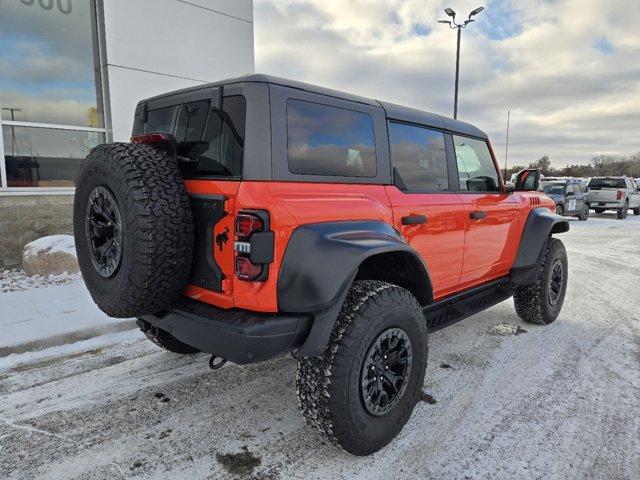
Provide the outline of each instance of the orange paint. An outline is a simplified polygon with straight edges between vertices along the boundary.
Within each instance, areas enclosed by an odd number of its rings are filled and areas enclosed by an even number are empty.
[[[279,271],[291,233],[300,225],[323,222],[357,220],[374,220],[393,225],[423,258],[432,278],[434,298],[440,298],[507,274],[514,260],[527,216],[532,207],[528,197],[535,196],[540,198],[540,206],[553,209],[553,201],[537,192],[495,193],[488,194],[464,192],[405,194],[393,186],[375,185],[284,182],[187,180],[185,184],[189,193],[222,195],[226,197],[225,209],[228,214],[215,225],[214,237],[228,230],[229,240],[222,248],[213,244],[214,257],[224,274],[223,292],[216,292],[190,285],[185,290],[186,296],[224,308],[238,308],[266,312],[278,312],[276,284]],[[234,223],[236,214],[243,209],[267,210],[270,217],[270,229],[275,232],[274,261],[269,265],[268,278],[263,282],[242,281],[234,277]],[[429,219],[424,225],[402,225],[401,216],[423,214]],[[469,219],[473,210],[487,211],[487,218],[477,221]]]

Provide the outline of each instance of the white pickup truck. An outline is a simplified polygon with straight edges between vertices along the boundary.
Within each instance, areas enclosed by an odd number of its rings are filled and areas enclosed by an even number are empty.
[[[625,177],[595,177],[590,180],[588,184],[590,204],[592,209],[597,213],[601,213],[607,210],[616,210],[618,219],[625,219],[630,208],[635,215],[640,215],[640,187],[637,186],[633,179]]]

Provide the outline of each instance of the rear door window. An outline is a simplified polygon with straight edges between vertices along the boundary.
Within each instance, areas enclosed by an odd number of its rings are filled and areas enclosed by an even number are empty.
[[[462,136],[453,135],[453,137],[460,188],[461,191],[488,192],[500,191],[500,184],[497,171],[487,143],[484,141]]]
[[[369,114],[347,109],[298,100],[290,99],[287,103],[287,138],[288,166],[290,173],[312,175],[365,177],[374,177],[376,173],[376,158],[373,119]]]
[[[393,122],[389,122],[389,134],[391,157],[396,183],[402,190],[420,192],[449,191],[449,183],[445,144],[445,134],[435,130]]]

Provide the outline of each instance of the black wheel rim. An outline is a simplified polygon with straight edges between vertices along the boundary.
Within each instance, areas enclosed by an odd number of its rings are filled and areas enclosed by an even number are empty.
[[[122,257],[122,223],[119,208],[114,196],[110,190],[102,186],[97,186],[91,192],[88,199],[85,226],[86,236],[90,251],[92,262],[97,272],[103,277],[108,278],[113,276],[117,271],[120,265]]]
[[[410,340],[405,331],[399,328],[390,328],[381,333],[372,343],[364,360],[361,375],[361,395],[366,410],[373,415],[378,416],[384,415],[394,408],[405,392],[410,375],[412,359],[412,348]]]
[[[564,269],[562,263],[559,259],[556,259],[552,266],[551,279],[549,285],[548,293],[549,301],[550,305],[555,305],[557,304],[561,294],[564,278]]]

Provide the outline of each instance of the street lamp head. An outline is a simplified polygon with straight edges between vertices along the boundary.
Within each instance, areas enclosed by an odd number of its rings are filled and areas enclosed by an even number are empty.
[[[455,17],[456,14],[455,11],[450,8],[445,8],[444,10],[447,15],[451,17]]]
[[[439,20],[438,23],[442,23],[446,24],[451,25],[451,21],[445,20]]]
[[[481,6],[479,7],[478,7],[471,12],[470,11],[469,17],[476,15],[485,9]]]

